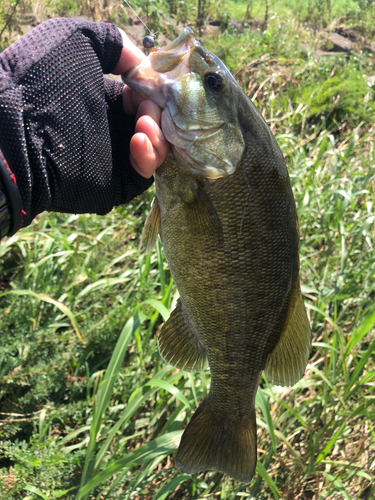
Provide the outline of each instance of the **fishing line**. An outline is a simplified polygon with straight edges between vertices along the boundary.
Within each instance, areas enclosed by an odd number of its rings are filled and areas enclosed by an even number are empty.
[[[156,35],[159,32],[153,33],[151,31],[134,10],[131,6],[127,0],[123,0],[131,10],[150,34],[149,36],[145,36],[143,39],[143,44],[145,48],[150,48],[154,47]]]

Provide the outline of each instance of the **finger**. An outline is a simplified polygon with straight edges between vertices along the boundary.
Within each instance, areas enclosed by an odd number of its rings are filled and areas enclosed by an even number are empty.
[[[131,154],[130,156],[131,162],[136,171],[142,176],[148,179],[153,175],[155,171],[163,162],[165,158],[165,155],[162,156],[153,146],[148,137],[142,133],[138,133],[133,136],[130,143],[130,150]]]
[[[152,119],[158,126],[160,129],[161,121],[161,115],[162,111],[160,107],[151,100],[147,99],[148,100],[144,100],[140,103],[136,113],[136,122],[143,116],[148,116],[152,118]]]
[[[137,111],[141,103],[147,99],[141,95],[126,85],[125,85],[122,92],[123,106],[125,114],[134,115]]]
[[[169,145],[164,136],[159,126],[150,116],[144,115],[139,118],[136,125],[136,132],[133,136],[130,143],[131,162],[136,171],[145,178],[149,178],[153,175],[155,171],[164,161],[168,151]]]
[[[142,51],[133,44],[125,33],[120,28],[120,34],[121,32],[123,42],[123,46],[120,58],[114,70],[113,69],[113,74],[119,75],[125,73],[134,67],[146,58]]]
[[[143,134],[135,134],[132,138],[130,144],[130,161],[133,167],[137,172],[141,176],[148,179],[152,176],[156,169],[156,151],[153,147],[147,136]]]
[[[147,136],[156,152],[158,153],[159,161],[156,166],[156,168],[163,162],[169,149],[169,144],[165,138],[160,126],[161,116],[161,109],[151,101],[144,101],[139,108],[139,113],[147,111],[147,114],[142,114],[136,122],[135,133],[142,133]]]

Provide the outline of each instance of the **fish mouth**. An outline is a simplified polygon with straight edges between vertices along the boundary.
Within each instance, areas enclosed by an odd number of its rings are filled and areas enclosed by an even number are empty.
[[[195,39],[191,28],[184,28],[178,38],[161,49],[151,52],[145,60],[122,76],[123,81],[130,87],[145,97],[151,99],[162,108],[161,127],[167,140],[171,143],[175,158],[182,168],[188,168],[192,174],[215,179],[232,174],[240,161],[244,148],[242,136],[236,135],[235,126],[227,121],[220,110],[221,103],[205,85],[205,74],[220,71],[224,82],[226,77],[216,58]],[[234,147],[233,154],[226,145],[234,140],[240,143]]]
[[[212,141],[223,133],[223,123],[213,128],[212,124],[208,125],[206,129],[194,130],[190,131],[185,128],[181,128],[177,126],[167,106],[163,111],[161,116],[162,130],[167,140],[171,143],[173,152],[176,159],[182,167],[188,168],[192,174],[199,176],[203,176],[207,178],[216,179],[233,173],[235,169],[234,165],[225,159],[211,151],[207,151],[202,156],[202,150],[199,146],[204,143]]]
[[[177,39],[168,44],[164,48],[150,53],[148,58],[147,58],[122,76],[122,80],[130,87],[138,92],[145,97],[150,98],[162,108],[165,108],[168,95],[168,88],[183,77],[191,72],[189,62],[190,56],[200,44],[195,40],[193,32],[190,28],[184,28]]]

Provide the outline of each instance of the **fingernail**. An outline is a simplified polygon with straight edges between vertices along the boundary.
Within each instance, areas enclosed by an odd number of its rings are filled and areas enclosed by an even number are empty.
[[[144,146],[149,153],[153,152],[153,146],[150,140],[146,137],[145,136],[144,142]]]
[[[159,141],[161,141],[165,140],[164,134],[163,133],[161,129],[158,124],[154,122],[154,127],[156,134],[157,137]]]

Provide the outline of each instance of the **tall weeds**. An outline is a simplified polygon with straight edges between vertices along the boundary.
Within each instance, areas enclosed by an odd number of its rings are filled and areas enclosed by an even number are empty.
[[[167,318],[178,296],[159,242],[152,255],[138,253],[139,236],[152,196],[151,192],[103,217],[44,214],[28,229],[20,232],[0,245],[1,282],[0,287],[2,341],[0,345],[0,489],[2,498],[133,499],[201,498],[314,499],[370,499],[374,497],[375,443],[375,355],[375,264],[374,243],[375,161],[373,116],[375,99],[369,79],[374,64],[370,55],[361,54],[333,59],[316,59],[313,51],[300,46],[310,36],[294,22],[280,23],[276,17],[266,31],[240,34],[232,30],[206,39],[206,45],[224,60],[267,120],[278,141],[288,165],[299,216],[301,235],[301,273],[302,289],[313,332],[313,352],[304,378],[292,389],[271,386],[264,377],[257,395],[258,457],[257,473],[250,485],[237,484],[217,472],[191,476],[176,470],[172,456],[191,414],[208,393],[210,381],[209,371],[191,375],[164,364],[157,351],[155,332]]]

